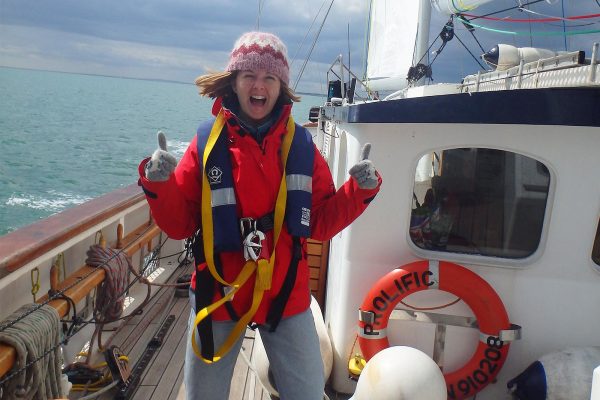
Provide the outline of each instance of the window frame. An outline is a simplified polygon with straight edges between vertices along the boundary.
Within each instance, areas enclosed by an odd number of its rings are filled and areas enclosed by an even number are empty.
[[[443,260],[463,264],[475,264],[490,267],[500,267],[514,269],[522,269],[531,265],[541,257],[545,250],[548,234],[548,228],[551,218],[554,201],[557,175],[552,165],[549,161],[530,153],[520,152],[510,148],[479,145],[462,145],[431,148],[424,152],[419,153],[413,160],[411,164],[411,185],[407,193],[410,198],[406,217],[407,219],[406,240],[410,249],[417,257],[434,260]],[[413,194],[415,187],[415,177],[417,166],[422,157],[435,152],[439,154],[444,150],[465,149],[467,148],[497,150],[511,153],[526,157],[541,163],[548,169],[550,176],[547,198],[538,247],[532,254],[523,258],[511,258],[452,252],[421,248],[415,244],[410,236],[410,222],[412,214]],[[600,265],[597,269],[600,273]]]

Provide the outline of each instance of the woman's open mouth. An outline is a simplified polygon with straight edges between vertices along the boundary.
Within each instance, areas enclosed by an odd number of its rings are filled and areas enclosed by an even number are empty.
[[[266,102],[266,97],[264,96],[259,96],[255,95],[250,97],[250,103],[255,106],[264,106]]]

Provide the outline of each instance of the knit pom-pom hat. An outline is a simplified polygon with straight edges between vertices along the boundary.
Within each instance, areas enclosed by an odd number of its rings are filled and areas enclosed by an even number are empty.
[[[225,71],[248,70],[264,70],[277,76],[283,82],[289,86],[289,67],[286,47],[280,39],[273,34],[264,32],[246,32],[235,43],[227,66]]]

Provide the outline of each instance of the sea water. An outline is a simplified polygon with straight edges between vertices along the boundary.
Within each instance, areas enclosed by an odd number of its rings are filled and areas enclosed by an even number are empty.
[[[137,167],[140,161],[152,153],[157,146],[156,133],[160,129],[166,134],[169,148],[178,158],[182,155],[200,122],[209,118],[212,100],[198,96],[195,85],[173,82],[127,79],[121,78],[6,68],[0,68],[0,236],[58,212],[137,181]],[[302,101],[293,106],[293,117],[300,123],[307,121],[310,107],[323,103],[323,97],[301,94]]]

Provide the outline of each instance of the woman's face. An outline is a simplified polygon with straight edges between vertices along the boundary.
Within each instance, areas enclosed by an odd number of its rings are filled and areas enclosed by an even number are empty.
[[[242,117],[257,124],[264,122],[270,115],[275,105],[280,94],[281,86],[280,78],[264,70],[245,70],[238,72],[233,86],[233,90],[237,95],[241,109]]]

